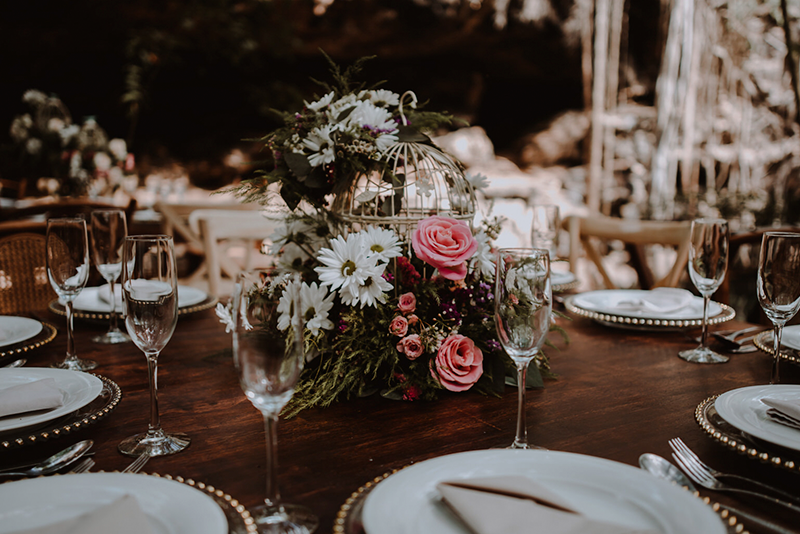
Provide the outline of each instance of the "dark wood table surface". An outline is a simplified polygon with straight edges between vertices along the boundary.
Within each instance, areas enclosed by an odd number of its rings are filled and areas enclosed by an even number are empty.
[[[740,387],[768,382],[771,358],[762,352],[732,356],[730,363],[719,365],[690,364],[676,357],[678,350],[694,345],[683,332],[640,332],[608,328],[581,318],[564,323],[572,341],[547,351],[558,380],[547,381],[544,389],[528,392],[527,413],[530,442],[550,449],[592,455],[636,466],[641,453],[650,452],[669,458],[668,439],[679,436],[713,467],[759,478],[800,496],[800,475],[745,457],[716,443],[694,422],[695,407],[707,397]],[[500,399],[471,393],[445,394],[437,402],[402,402],[374,396],[343,401],[328,408],[309,410],[279,424],[279,481],[284,500],[309,506],[320,516],[320,533],[331,532],[338,509],[354,491],[375,477],[415,462],[447,454],[511,444],[515,429],[516,390],[509,387]],[[188,433],[192,439],[191,447],[178,455],[151,459],[144,471],[187,477],[216,486],[250,507],[260,504],[265,484],[265,450],[262,418],[240,390],[230,353],[231,339],[210,309],[180,318],[175,334],[161,356],[158,376],[163,429]],[[96,470],[119,471],[132,460],[117,452],[116,446],[124,437],[146,430],[148,419],[148,391],[145,358],[134,345],[101,346],[89,340],[108,325],[75,320],[76,346],[80,356],[100,362],[96,372],[118,383],[124,393],[118,408],[102,421],[60,439],[0,452],[0,468],[31,458],[38,458],[80,439],[94,439]],[[702,491],[716,501],[744,508],[800,531],[800,517],[757,501],[742,500],[720,493]],[[30,366],[45,366],[64,357],[66,338],[64,318],[43,311],[37,315],[60,328],[56,340],[28,355]],[[800,370],[791,364],[783,365],[783,383],[800,383]],[[741,326],[736,321],[718,328]]]

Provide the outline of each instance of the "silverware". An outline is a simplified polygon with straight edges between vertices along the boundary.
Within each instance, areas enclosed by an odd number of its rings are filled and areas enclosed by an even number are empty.
[[[28,359],[22,358],[3,366],[3,368],[17,368],[22,366],[26,364]]]
[[[731,486],[718,480],[714,474],[685,445],[679,437],[668,441],[674,452],[672,456],[684,472],[696,483],[708,489],[719,491],[729,491],[758,497],[800,513],[800,506],[793,503],[800,503],[797,498],[776,488],[742,477],[734,476],[741,479],[749,481],[789,499],[794,502],[784,501],[775,497],[753,491]],[[720,474],[726,477],[730,475]]]
[[[746,333],[756,330],[765,328],[761,326],[752,326],[729,333],[725,331],[718,331],[710,333],[714,338],[724,344],[732,342],[736,343],[735,339]],[[749,339],[755,336],[751,336],[747,339]]]
[[[88,472],[95,464],[94,460],[90,458],[87,458],[84,460],[68,473],[71,474],[78,474]]]
[[[65,449],[38,463],[10,468],[0,471],[0,476],[41,476],[53,473],[73,463],[86,453],[93,445],[93,440],[84,440],[68,447]]]
[[[148,462],[151,457],[147,451],[145,451],[132,462],[132,463],[120,472],[125,473],[138,473],[144,466]]]
[[[676,484],[685,488],[692,493],[698,493],[694,485],[689,478],[674,465],[662,457],[651,453],[645,453],[640,456],[639,461],[640,467],[649,473],[657,477]],[[739,519],[744,521],[748,524],[757,525],[761,528],[776,534],[793,534],[793,532],[770,521],[768,521],[736,508],[720,504],[720,508],[727,510]]]

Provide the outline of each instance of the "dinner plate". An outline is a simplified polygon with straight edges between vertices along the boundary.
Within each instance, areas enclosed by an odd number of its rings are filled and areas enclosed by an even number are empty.
[[[770,385],[750,386],[732,390],[722,394],[715,400],[715,406],[718,414],[731,425],[748,434],[768,442],[800,452],[800,430],[791,428],[773,421],[767,417],[766,412],[769,407],[761,401],[766,397],[795,402],[800,402],[800,385],[778,385]]]
[[[574,305],[590,311],[621,316],[651,319],[670,319],[675,320],[702,319],[703,313],[703,299],[695,296],[686,290],[674,288],[659,288],[651,290],[601,290],[582,293],[573,298]],[[719,304],[712,301],[709,305],[709,317],[713,317],[719,314],[722,310]],[[655,304],[651,304],[657,301],[662,309]]]
[[[87,287],[77,296],[73,302],[73,307],[76,311],[80,311],[98,313],[110,313],[110,304],[108,300],[110,293],[107,285],[96,287]],[[196,305],[203,301],[207,298],[207,294],[202,290],[188,286],[179,285],[178,288],[178,304],[179,308],[183,308]],[[118,313],[121,309],[121,293],[119,293],[119,284],[115,288],[115,293],[117,293],[117,304],[116,309]],[[100,295],[104,290],[105,298]],[[64,304],[60,299],[59,304]]]
[[[13,316],[0,316],[0,347],[4,347],[24,341],[33,337],[40,333],[43,328],[41,322],[29,318]]]
[[[439,481],[477,477],[510,475],[527,476],[568,501],[575,510],[593,519],[615,523],[633,528],[652,529],[665,534],[680,534],[688,532],[702,532],[706,534],[725,534],[726,528],[714,511],[689,493],[634,467],[599,458],[571,453],[533,450],[487,450],[460,453],[427,460],[397,472],[375,486],[366,498],[362,517],[366,534],[409,534],[419,532],[435,532],[439,534],[467,534],[468,530],[440,503],[436,486]]]
[[[83,474],[28,479],[0,485],[0,534],[41,527],[78,516],[110,503],[126,494],[132,495],[137,501],[147,517],[151,527],[156,534],[228,534],[228,527],[224,512],[211,497],[197,489],[173,480],[141,474],[103,473],[87,473]]]
[[[79,409],[88,404],[100,394],[103,386],[101,379],[86,373],[61,369],[37,368],[14,368],[10,369],[0,368],[0,390],[17,385],[52,377],[61,391],[63,402],[62,406],[46,412],[33,412],[29,414],[15,415],[0,418],[0,433],[15,431],[44,423],[56,419]]]
[[[800,325],[792,325],[784,328],[782,333],[781,340],[781,344],[792,349],[796,350],[800,350]]]

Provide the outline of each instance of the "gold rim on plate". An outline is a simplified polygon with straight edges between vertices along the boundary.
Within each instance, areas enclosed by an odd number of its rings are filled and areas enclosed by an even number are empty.
[[[376,485],[401,469],[395,469],[371,480],[352,493],[339,510],[334,521],[333,534],[367,534],[364,529],[361,518],[364,503],[369,492],[373,490]],[[721,507],[719,503],[711,501],[709,497],[700,497],[698,490],[692,494],[701,500],[720,516],[729,533],[742,534],[749,534],[744,525],[728,510]]]
[[[573,303],[575,296],[566,297],[564,302],[566,309],[573,314],[584,317],[612,326],[627,328],[652,329],[670,329],[693,328],[702,327],[702,319],[661,319],[643,318],[597,312],[580,307]],[[723,303],[716,303],[721,307],[721,312],[708,320],[708,325],[717,325],[732,320],[735,316],[735,309]]]
[[[724,420],[718,413],[715,406],[715,401],[720,395],[716,395],[706,399],[698,405],[695,411],[695,419],[704,431],[713,439],[722,445],[748,457],[776,467],[787,469],[796,473],[800,472],[800,454],[792,452],[782,447],[769,443],[760,444],[756,439],[747,437],[745,433]]]
[[[774,356],[773,339],[773,333],[770,329],[759,334],[753,339],[753,343],[757,348],[766,353]],[[780,351],[780,358],[796,364],[800,364],[800,357],[795,350],[785,346],[781,347],[788,352]]]
[[[215,307],[218,301],[216,297],[209,295],[206,299],[196,305],[180,307],[178,313],[179,317],[202,311]],[[75,309],[73,313],[74,318],[93,321],[110,321],[110,312],[106,313],[84,311]],[[48,307],[51,312],[61,316],[66,316],[66,308],[56,299],[50,302]]]
[[[0,435],[0,451],[38,443],[63,436],[97,422],[106,416],[117,407],[122,395],[121,389],[116,383],[105,377],[93,374],[103,382],[102,388],[97,397],[85,406],[63,417],[48,422],[32,431],[10,431],[5,435]]]
[[[15,360],[19,356],[25,353],[40,347],[52,341],[56,336],[57,330],[54,326],[42,321],[38,321],[42,324],[42,330],[37,334],[26,340],[4,347],[0,352],[0,366],[4,365],[4,360]]]

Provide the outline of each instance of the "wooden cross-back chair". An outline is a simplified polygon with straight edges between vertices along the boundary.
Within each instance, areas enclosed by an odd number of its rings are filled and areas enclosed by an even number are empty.
[[[639,275],[640,286],[644,289],[655,287],[676,287],[680,282],[681,277],[686,270],[690,245],[691,221],[646,221],[615,218],[602,215],[591,215],[584,217],[572,216],[565,219],[563,226],[569,233],[570,245],[569,258],[571,271],[575,272],[581,247],[585,250],[587,256],[597,268],[607,288],[612,289],[617,287],[608,274],[603,264],[602,257],[593,241],[598,239],[605,241],[619,240],[628,245],[632,255],[632,262]],[[643,245],[657,244],[677,247],[676,260],[665,277],[660,280],[655,280],[644,255]]]
[[[26,313],[32,310],[46,309],[50,301],[57,297],[49,282],[46,269],[46,239],[43,234],[29,233],[20,233],[0,238],[0,314],[8,315]]]

